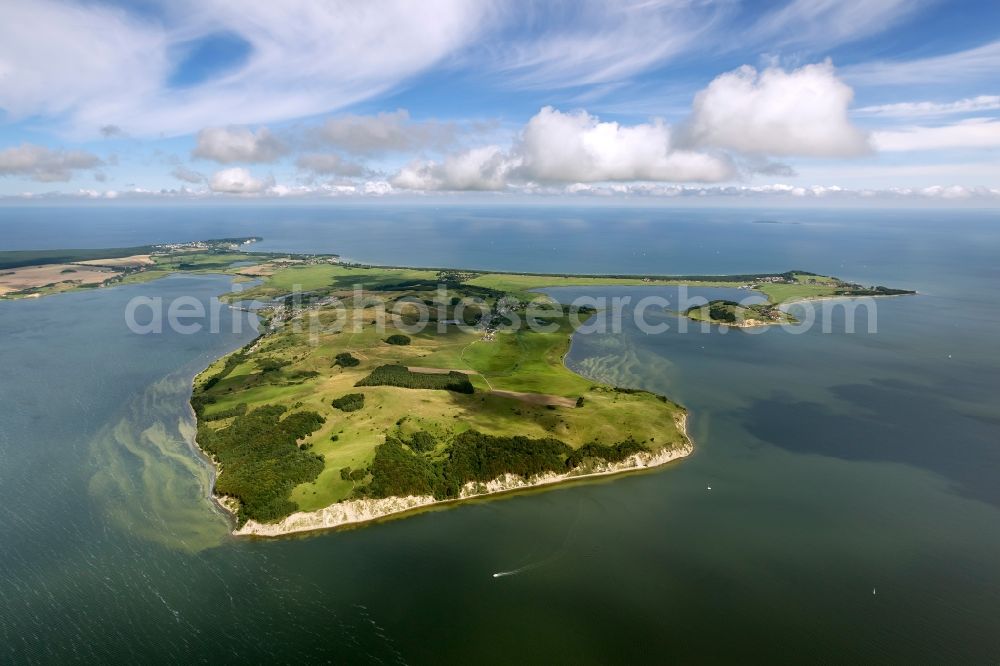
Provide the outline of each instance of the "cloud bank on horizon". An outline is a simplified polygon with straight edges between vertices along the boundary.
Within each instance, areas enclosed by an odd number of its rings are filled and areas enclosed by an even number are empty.
[[[632,1],[388,0],[378,3],[308,0],[225,2],[221,0],[158,2],[119,0],[14,0],[0,4],[0,198],[94,197],[350,197],[482,192],[529,196],[848,198],[1000,200],[1000,4],[935,0],[784,0],[780,2],[653,0]]]

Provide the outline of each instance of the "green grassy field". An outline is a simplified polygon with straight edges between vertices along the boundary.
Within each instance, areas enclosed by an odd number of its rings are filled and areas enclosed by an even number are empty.
[[[154,265],[147,267],[140,271],[127,274],[122,277],[119,283],[124,284],[132,284],[152,281],[176,273],[223,273],[234,274],[238,269],[231,267],[234,262],[250,261],[255,262],[261,261],[261,256],[245,253],[199,253],[195,252],[153,256]]]
[[[177,272],[226,273],[234,275],[237,282],[246,282],[256,277],[265,279],[263,283],[231,298],[271,299],[296,292],[344,295],[359,285],[365,290],[382,290],[405,283],[422,284],[422,291],[433,291],[436,284],[442,282],[454,287],[461,284],[474,296],[490,298],[501,292],[523,300],[538,299],[537,290],[548,287],[628,285],[636,286],[693,285],[709,287],[737,287],[749,284],[775,304],[801,299],[837,295],[878,295],[910,292],[848,284],[836,278],[800,272],[774,274],[665,276],[521,274],[457,269],[391,267],[338,264],[334,256],[304,256],[228,251],[232,242],[247,239],[222,239],[204,242],[210,244],[209,251],[181,249],[153,254],[155,265],[125,272],[115,283],[145,282]],[[118,257],[156,252],[157,245],[130,248],[81,250],[52,250],[0,252],[0,268]],[[89,287],[65,285],[35,291],[39,295]],[[255,274],[244,267],[232,267],[233,262],[253,262]],[[776,274],[782,276],[782,282],[771,281]]]
[[[409,333],[411,345],[388,345],[384,339],[397,331],[391,326],[381,330],[375,323],[376,311],[371,307],[359,317],[360,328],[326,333],[311,341],[308,334],[287,326],[263,338],[253,352],[237,352],[226,376],[214,381],[227,364],[226,358],[215,362],[195,379],[195,399],[206,400],[200,414],[203,427],[223,430],[238,416],[213,420],[215,414],[225,414],[244,404],[250,411],[266,405],[283,405],[294,411],[314,412],[326,419],[322,426],[299,442],[299,446],[323,457],[323,469],[314,480],[288,488],[288,496],[301,511],[318,509],[356,495],[371,479],[342,479],[342,468],[367,469],[387,436],[405,439],[420,431],[430,433],[440,444],[434,455],[438,461],[447,457],[451,440],[467,430],[500,437],[554,438],[574,449],[589,443],[608,445],[630,440],[650,451],[682,445],[686,438],[677,426],[684,409],[660,397],[644,392],[626,393],[589,381],[568,370],[562,363],[573,330],[569,318],[561,317],[553,332],[498,330],[493,340],[485,341],[481,332],[464,331],[450,324],[442,334],[433,326],[421,333]],[[385,386],[354,386],[375,368],[385,364],[470,371],[474,394]],[[267,283],[270,289],[313,275],[315,284],[356,274],[323,266],[319,270],[283,269],[289,273]],[[583,398],[581,407],[552,407],[494,394],[493,389],[562,396],[570,405]],[[345,413],[330,404],[336,398],[359,392],[365,395],[363,408]],[[349,351],[361,363],[347,368],[336,365],[336,355]],[[409,292],[389,292],[382,295],[394,299]],[[412,272],[388,275],[417,279]],[[462,292],[452,291],[447,297],[456,297]]]
[[[238,520],[274,521],[296,510],[315,510],[346,499],[429,493],[442,500],[458,497],[463,487],[509,474],[562,473],[687,445],[682,408],[661,396],[598,384],[568,371],[563,362],[576,322],[588,315],[550,301],[546,330],[508,324],[526,313],[522,301],[533,299],[540,288],[567,286],[648,285],[751,286],[770,299],[767,306],[716,305],[720,316],[779,317],[770,306],[796,299],[822,296],[906,293],[881,287],[861,287],[830,277],[804,273],[722,276],[590,276],[507,274],[462,270],[339,265],[334,258],[244,253],[228,242],[207,249],[154,254],[154,266],[127,271],[118,282],[139,282],[179,272],[230,274],[238,281],[257,280],[261,283],[226,297],[272,302],[262,319],[273,326],[256,342],[212,364],[196,378],[192,400],[199,420],[199,442],[221,465],[216,488],[239,501]],[[419,315],[415,303],[429,307],[431,324],[416,333],[408,327]],[[715,320],[710,307],[687,313],[694,319]],[[389,344],[394,335],[406,334],[410,344]],[[360,314],[346,322],[341,304]],[[483,318],[479,328],[454,325],[455,318],[472,325]],[[395,309],[402,313],[401,322],[384,316]],[[334,401],[359,393],[347,403]]]
[[[683,279],[628,277],[584,276],[531,275],[486,273],[465,281],[466,284],[512,293],[520,297],[530,297],[529,293],[535,290],[548,287],[631,285],[642,286],[691,284],[696,282],[699,286],[736,287],[743,283],[736,280],[726,280],[709,277],[703,280],[695,278]]]
[[[256,298],[272,298],[288,294],[294,291],[309,292],[319,291],[326,292],[349,292],[357,285],[363,285],[364,289],[371,289],[410,280],[436,280],[438,272],[433,270],[351,267],[323,262],[279,267],[261,286],[249,291],[245,295]]]
[[[876,290],[813,274],[664,277],[523,275],[451,270],[340,265],[321,258],[306,260],[269,256],[252,269],[224,269],[260,276],[263,283],[239,294],[239,298],[273,299],[302,291],[302,297],[276,302],[266,319],[285,323],[251,348],[215,362],[196,379],[193,400],[207,439],[250,420],[263,407],[279,405],[298,423],[319,424],[263,470],[253,451],[225,450],[221,475],[240,475],[247,464],[284,495],[253,499],[254,505],[316,510],[343,500],[390,492],[436,494],[448,499],[464,481],[482,481],[486,470],[554,470],[586,460],[618,460],[637,451],[653,452],[686,444],[686,435],[679,429],[684,409],[660,396],[596,384],[568,370],[563,363],[574,330],[568,307],[550,303],[549,330],[503,324],[509,314],[525,314],[511,298],[530,299],[534,289],[557,286],[694,284],[727,287],[751,285],[769,298],[769,304],[738,308],[746,318],[790,319],[772,306],[792,299]],[[298,480],[312,459],[291,456],[305,450],[322,458],[321,470],[306,481],[273,483],[285,468]],[[458,318],[458,305],[475,303],[464,317],[470,324],[483,314],[491,332],[443,323]],[[407,301],[421,302],[430,309],[431,324],[418,333],[408,329],[417,312]],[[463,374],[441,382],[412,374],[429,369],[466,372],[474,390],[469,394]],[[363,394],[363,406],[353,411],[337,410],[332,401],[354,393]],[[191,259],[180,270],[213,270],[213,257]],[[384,314],[398,307],[403,316],[397,329]],[[359,314],[348,320],[325,297]],[[407,334],[410,344],[387,344],[393,334]],[[281,420],[269,424],[257,418],[258,426],[284,432]],[[709,306],[688,316],[712,320]],[[378,371],[379,381],[365,380],[377,367],[402,366]],[[348,352],[357,364],[337,363]],[[308,322],[320,325],[321,333],[310,334]],[[240,514],[241,520],[260,516]]]
[[[264,298],[287,294],[296,289],[306,292],[346,292],[361,284],[364,289],[379,289],[406,281],[421,281],[432,283],[439,281],[456,282],[466,286],[506,293],[523,300],[537,298],[536,290],[551,287],[586,286],[648,286],[693,285],[705,287],[738,287],[753,283],[755,290],[765,295],[771,303],[778,304],[793,300],[837,295],[856,291],[861,295],[868,295],[869,289],[843,282],[838,278],[797,272],[782,274],[794,282],[767,282],[764,275],[705,276],[573,276],[563,275],[487,273],[408,268],[346,266],[323,263],[317,264],[279,268],[265,284],[249,292],[250,296]]]
[[[774,284],[766,283],[758,286],[757,290],[764,294],[772,303],[779,304],[790,301],[808,298],[813,298],[834,295],[843,284],[840,280],[828,276],[810,275],[794,273],[795,283],[780,283]]]
[[[755,288],[767,297],[771,303],[780,304],[798,300],[836,296],[902,295],[916,293],[908,290],[891,289],[884,287],[873,286],[867,287],[847,282],[835,277],[826,276],[803,273],[792,273],[795,282],[789,283],[762,283]]]
[[[289,293],[297,287],[300,291],[348,291],[358,284],[369,290],[394,285],[404,281],[457,282],[466,286],[506,293],[525,300],[535,297],[534,290],[550,287],[623,285],[621,286],[656,286],[690,284],[709,287],[738,287],[759,276],[610,276],[523,274],[497,273],[442,269],[429,269],[344,265],[321,263],[279,268],[266,283],[253,292],[254,297],[273,297]]]

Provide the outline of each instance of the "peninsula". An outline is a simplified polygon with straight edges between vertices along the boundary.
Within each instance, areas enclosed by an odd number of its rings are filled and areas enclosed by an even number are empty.
[[[298,264],[268,262],[239,272],[264,279],[263,284],[232,296],[271,304],[259,312],[266,329],[259,339],[211,365],[195,379],[192,403],[199,421],[197,443],[219,466],[215,492],[236,517],[237,533],[269,536],[365,521],[433,504],[587,476],[650,467],[687,455],[692,447],[686,432],[686,411],[662,395],[599,384],[575,374],[562,364],[574,329],[595,311],[547,302],[532,326],[514,323],[530,316],[522,288],[505,292],[499,283],[527,277],[456,271],[345,266],[314,259]],[[387,323],[385,309],[398,314]],[[563,283],[579,279],[566,276],[555,280]]]
[[[33,298],[62,292],[156,279],[177,272],[203,272],[226,269],[236,261],[251,259],[258,262],[264,255],[248,255],[242,253],[248,246],[262,239],[258,237],[241,237],[122,248],[91,249],[22,250],[0,251],[0,299]]]
[[[692,453],[686,410],[665,397],[644,391],[602,384],[574,374],[563,363],[575,329],[596,313],[549,301],[545,313],[533,315],[544,327],[522,325],[530,316],[526,304],[544,287],[602,285],[688,285],[754,288],[771,299],[761,312],[779,312],[777,304],[794,299],[867,293],[868,288],[804,272],[727,276],[541,275],[345,264],[322,257],[298,256],[236,269],[235,273],[264,282],[230,297],[268,304],[257,311],[265,325],[261,338],[211,365],[195,379],[192,403],[198,418],[198,444],[217,464],[216,496],[235,518],[237,535],[275,536],[363,522],[436,504],[600,474],[612,474],[661,465]],[[399,315],[391,325],[382,316],[387,308]]]
[[[767,300],[759,303],[741,303],[729,300],[718,299],[688,308],[680,314],[695,321],[742,328],[796,323],[796,319],[783,307],[798,301],[826,298],[847,297],[888,296],[911,294],[916,292],[879,286],[865,286],[836,278],[802,271],[790,271],[782,274],[753,276],[745,284],[739,285],[740,289],[752,290],[763,294]]]
[[[232,517],[236,535],[274,536],[360,523],[443,503],[592,476],[620,473],[663,465],[692,453],[685,409],[664,396],[629,387],[610,386],[577,375],[563,364],[575,330],[597,314],[593,307],[560,304],[536,292],[548,286],[679,285],[740,288],[761,294],[766,301],[752,306],[717,300],[679,313],[694,320],[723,325],[762,325],[794,321],[780,306],[799,299],[914,293],[882,287],[867,287],[803,271],[745,275],[590,275],[501,273],[464,269],[388,267],[342,262],[338,256],[247,252],[257,237],[116,249],[0,253],[0,297],[17,298],[155,279],[176,272],[227,273],[244,289],[224,296],[234,308],[253,308],[261,324],[257,339],[216,361],[194,378],[191,402],[197,421],[196,444],[215,464],[214,496]]]

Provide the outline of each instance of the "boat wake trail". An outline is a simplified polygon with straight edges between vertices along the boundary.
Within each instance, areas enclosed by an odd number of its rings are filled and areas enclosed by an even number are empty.
[[[542,561],[520,567],[513,570],[496,572],[492,574],[492,578],[498,578],[515,575],[537,568],[546,564],[554,558],[548,558]]]
[[[511,570],[498,571],[491,575],[494,579],[516,575],[545,566],[559,559],[565,555],[567,551],[567,546],[574,533],[580,517],[581,506],[578,502],[576,515],[565,535],[560,546],[546,558],[538,561],[529,563]]]

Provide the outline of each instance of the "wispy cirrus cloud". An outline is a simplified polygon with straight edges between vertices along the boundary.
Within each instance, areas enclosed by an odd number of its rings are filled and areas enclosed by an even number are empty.
[[[957,82],[983,82],[995,85],[996,72],[1000,70],[1000,39],[972,48],[934,56],[907,60],[883,60],[859,64],[843,68],[840,73],[852,84],[872,86],[905,86],[917,84],[953,84]]]
[[[912,126],[898,129],[873,132],[873,142],[878,150],[891,152],[964,148],[1000,148],[1000,120],[989,118],[974,118],[952,124],[939,126]]]
[[[74,115],[106,107],[110,100],[136,100],[155,95],[170,66],[167,50],[168,36],[161,27],[141,21],[120,9],[96,4],[78,5],[50,0],[37,0],[32,2],[2,2],[0,8],[0,107],[13,117]],[[107,118],[99,121],[95,119],[89,131],[96,133],[100,128],[113,126],[117,119]]]
[[[323,2],[288,0],[282,3],[244,2],[236,12],[226,0],[185,0],[160,7],[165,18],[157,21],[96,3],[74,5],[53,0],[39,0],[29,3],[0,3],[0,106],[14,119],[37,115],[51,118],[77,134],[93,134],[112,124],[134,136],[179,135],[221,123],[244,125],[285,120],[334,110],[384,92],[437,63],[475,38],[492,4],[458,0],[392,1],[362,4],[338,0]],[[176,88],[168,85],[177,62],[176,46],[219,32],[234,35],[247,44],[248,56],[239,66],[223,75]]]
[[[498,20],[503,26],[502,39],[492,39],[471,52],[489,70],[503,75],[503,85],[521,88],[560,88],[609,83],[625,79],[693,48],[729,10],[726,6],[673,0],[635,0],[613,3],[590,0],[579,0],[571,2],[523,2],[507,3],[498,10]]]
[[[937,116],[972,113],[978,113],[986,111],[1000,110],[1000,95],[981,95],[974,97],[966,98],[950,102],[904,102],[869,106],[856,109],[852,113],[863,115],[898,118]]]
[[[481,48],[469,51],[489,70],[503,75],[503,86],[546,89],[591,86],[597,97],[615,89],[614,85],[679,58],[751,48],[755,50],[791,48],[814,53],[877,34],[897,25],[931,2],[907,0],[792,0],[755,15],[752,7],[729,2],[714,3],[679,0],[637,0],[613,3],[590,0],[567,2],[521,2],[501,4],[496,13],[502,39],[486,39]]]
[[[735,44],[755,43],[768,44],[771,49],[780,46],[804,46],[811,49],[819,49],[854,41],[882,32],[899,23],[929,3],[916,0],[794,0],[764,13],[742,36],[734,36]]]
[[[797,48],[823,48],[881,30],[907,16],[916,3],[899,0],[792,0],[759,15],[737,4],[663,0],[529,2],[510,0],[427,0],[421,3],[399,0],[362,4],[345,1],[242,2],[237,12],[227,0],[152,2],[153,12],[137,12],[103,4],[37,0],[30,3],[0,3],[0,107],[14,119],[39,116],[76,135],[92,135],[110,128],[137,137],[182,135],[210,126],[273,123],[337,110],[393,90],[435,67],[484,77],[503,88],[556,89],[590,86],[598,97],[616,89],[616,85],[679,58],[783,43],[778,37],[792,39]],[[244,48],[241,58],[211,76],[179,77],[192,43],[223,38]]]
[[[441,0],[358,3],[348,0],[246,0],[235,12],[229,0],[149,0],[141,6],[115,0],[35,0],[0,4],[0,121],[7,122],[0,166],[5,191],[42,189],[31,181],[66,181],[87,170],[95,180],[171,189],[185,183],[204,192],[293,196],[322,187],[388,192],[395,189],[529,191],[573,185],[714,183],[779,178],[798,182],[837,160],[852,168],[878,163],[907,181],[906,162],[987,162],[997,147],[997,119],[1000,103],[993,84],[1000,67],[1000,40],[977,45],[950,34],[952,53],[912,59],[941,43],[921,38],[946,8],[936,8],[912,32],[907,21],[941,0],[781,0],[765,3],[689,0]],[[903,26],[877,47],[880,60],[867,63],[875,43],[849,44]],[[295,183],[279,185],[252,170],[265,163]],[[996,10],[977,6],[965,23],[997,17]],[[856,63],[836,70],[821,59],[834,49],[839,62]],[[189,153],[194,160],[165,162],[156,155]],[[866,106],[852,110],[854,87]],[[981,176],[966,183],[988,185],[991,171]],[[732,69],[746,62],[773,64]],[[75,139],[88,150],[70,150]],[[220,58],[218,46],[234,49]]]

